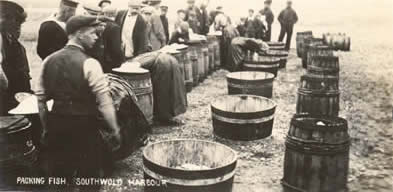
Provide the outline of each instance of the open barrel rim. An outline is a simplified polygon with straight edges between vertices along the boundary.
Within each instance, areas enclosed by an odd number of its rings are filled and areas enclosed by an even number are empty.
[[[227,174],[233,172],[236,168],[238,157],[237,152],[228,146],[221,143],[211,141],[195,139],[175,139],[171,140],[166,140],[157,142],[150,144],[144,148],[142,153],[143,155],[143,165],[149,169],[153,169],[159,174],[175,178],[184,179],[216,178],[222,176],[223,173]],[[172,167],[164,166],[154,162],[153,160],[148,157],[147,152],[151,147],[151,146],[168,143],[173,143],[176,142],[184,142],[207,143],[215,145],[219,145],[233,155],[233,159],[227,163],[217,167],[213,168],[204,169],[198,170],[186,170]]]
[[[226,77],[228,80],[241,81],[249,82],[262,81],[270,81],[275,79],[275,75],[273,73],[261,71],[241,71],[237,72],[228,73],[226,76]],[[235,77],[234,76],[238,74],[241,76],[240,74],[251,74],[249,73],[254,73],[261,74],[265,75],[266,78],[260,79],[242,79]]]
[[[311,114],[307,113],[302,113],[300,114],[295,114],[291,119],[291,124],[302,129],[313,129],[322,130],[326,132],[347,131],[348,131],[348,124],[347,120],[341,117],[334,116],[318,115]],[[322,122],[329,121],[329,124],[325,125],[319,125],[315,124],[311,125],[306,122],[302,121],[299,120],[302,119],[310,119],[321,120]]]

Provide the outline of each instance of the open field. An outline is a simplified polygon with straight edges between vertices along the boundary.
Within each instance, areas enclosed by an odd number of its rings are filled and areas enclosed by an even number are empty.
[[[307,0],[297,0],[294,7],[298,12],[300,20],[294,31],[312,30],[318,35],[324,32],[344,32],[350,35],[352,39],[352,47],[351,52],[338,52],[341,66],[340,80],[341,98],[341,110],[340,115],[348,120],[352,144],[350,154],[349,191],[356,192],[369,192],[373,191],[388,192],[393,191],[393,128],[392,123],[393,63],[393,14],[393,0],[364,0],[360,1],[352,0],[311,1]],[[274,100],[278,103],[272,137],[254,142],[236,142],[215,138],[212,132],[210,109],[210,104],[214,99],[227,94],[225,77],[226,71],[221,70],[215,73],[188,95],[189,105],[187,113],[178,117],[187,123],[181,127],[155,127],[151,137],[152,141],[180,138],[193,138],[210,140],[223,143],[231,147],[238,152],[239,158],[234,188],[234,192],[240,192],[281,191],[280,180],[282,176],[282,169],[284,153],[284,140],[289,127],[290,118],[295,113],[296,97],[296,91],[299,86],[300,76],[305,72],[301,67],[300,59],[295,57],[295,50],[291,50],[291,55],[286,69],[280,71],[278,79],[274,82]],[[36,54],[36,37],[40,21],[49,16],[53,9],[35,9],[31,8],[29,14],[28,22],[24,26],[22,37],[23,43],[27,49],[34,84],[35,84],[41,61]],[[117,163],[114,177],[118,177],[139,179],[143,177],[141,149],[127,159]],[[237,17],[251,6],[257,5],[254,0],[248,1],[248,6],[242,3],[237,10],[228,9],[235,1],[226,0],[226,9],[232,17]],[[274,2],[273,10],[277,16],[283,2]],[[124,191],[119,188],[104,187],[101,191]],[[279,28],[275,24],[273,37],[276,38]],[[142,191],[142,188],[129,188],[124,188],[133,191]],[[292,47],[296,46],[293,40]]]

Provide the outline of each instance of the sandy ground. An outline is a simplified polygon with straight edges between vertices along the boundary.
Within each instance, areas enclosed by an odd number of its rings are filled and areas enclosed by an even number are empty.
[[[312,1],[300,0],[295,2],[301,19],[294,31],[313,30],[318,36],[323,32],[345,32],[352,37],[352,52],[338,52],[341,66],[340,81],[341,96],[340,115],[348,120],[351,139],[350,164],[348,187],[350,192],[366,192],[373,191],[388,192],[393,191],[393,136],[392,113],[393,73],[393,39],[391,35],[393,31],[393,4],[391,0],[382,0],[376,1],[370,0],[358,1],[352,0]],[[215,99],[227,94],[225,75],[226,71],[217,71],[196,88],[188,95],[189,105],[187,113],[177,118],[186,122],[185,126],[175,127],[155,127],[151,136],[151,142],[181,138],[203,139],[223,143],[237,151],[239,156],[234,186],[234,192],[253,192],[268,191],[277,192],[281,191],[280,180],[283,174],[284,143],[290,120],[295,111],[296,99],[296,91],[299,86],[300,76],[305,72],[301,67],[301,61],[295,55],[295,50],[292,50],[286,69],[280,71],[278,78],[274,83],[274,94],[273,98],[278,104],[275,116],[273,135],[268,138],[252,142],[236,142],[217,138],[213,135],[210,108],[210,103]],[[35,49],[36,45],[35,41],[40,21],[49,14],[35,12],[29,15],[30,21],[24,25],[24,44],[27,49],[33,80],[33,88],[36,83],[41,61],[37,57]],[[143,179],[141,149],[128,158],[116,164],[114,177],[120,177],[126,179]],[[102,191],[144,191],[139,187],[125,187],[121,188],[103,187]],[[276,22],[274,26],[273,37],[277,37],[278,27]],[[276,13],[282,8],[279,2],[273,8]]]

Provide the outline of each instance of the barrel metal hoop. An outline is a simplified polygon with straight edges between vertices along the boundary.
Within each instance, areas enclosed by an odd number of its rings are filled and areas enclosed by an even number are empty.
[[[283,178],[281,181],[281,184],[285,187],[289,188],[290,189],[294,192],[308,192],[304,190],[293,186],[289,184],[285,181],[284,180]]]
[[[153,178],[158,180],[165,181],[170,184],[173,184],[183,186],[200,186],[203,182],[203,185],[213,185],[221,182],[226,181],[230,179],[235,176],[236,169],[235,169],[223,176],[217,178],[213,178],[205,179],[204,178],[191,180],[184,179],[180,179],[168,177],[154,172],[149,169],[145,166],[144,165],[143,169],[146,174]]]
[[[350,145],[350,141],[345,142],[341,144],[329,144],[317,142],[302,142],[290,137],[287,137],[285,144],[286,144],[286,148],[292,149],[298,151],[308,154],[328,155],[335,154],[347,153],[349,151]]]
[[[212,113],[212,118],[224,122],[234,124],[242,124],[240,125],[247,124],[258,124],[269,121],[274,119],[274,114],[273,114],[269,116],[264,117],[255,119],[235,119],[221,116],[214,113]]]
[[[266,85],[262,84],[255,85],[249,84],[240,84],[229,82],[227,82],[229,87],[237,88],[242,89],[261,89],[266,87]]]

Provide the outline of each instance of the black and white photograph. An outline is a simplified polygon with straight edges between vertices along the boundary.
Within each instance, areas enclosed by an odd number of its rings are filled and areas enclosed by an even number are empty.
[[[393,192],[393,0],[56,0],[0,0],[0,191],[11,192],[247,192]]]

